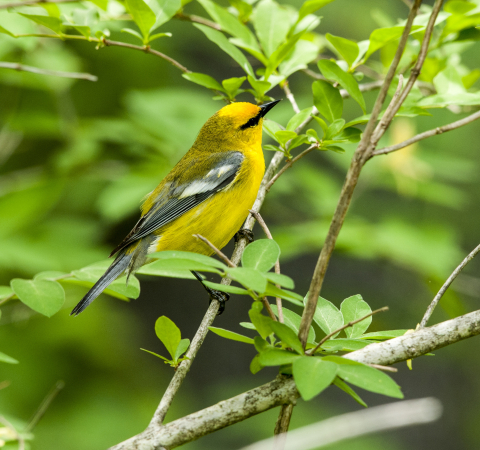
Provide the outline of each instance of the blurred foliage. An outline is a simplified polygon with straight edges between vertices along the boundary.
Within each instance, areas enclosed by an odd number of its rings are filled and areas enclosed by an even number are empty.
[[[0,69],[0,285],[7,285],[13,278],[31,278],[42,270],[68,273],[104,259],[135,222],[141,198],[153,189],[193,142],[200,127],[223,103],[211,101],[213,87],[216,97],[246,101],[285,97],[279,85],[286,76],[301,110],[317,105],[325,121],[310,123],[311,131],[296,141],[304,145],[333,138],[320,152],[313,152],[284,174],[272,189],[262,212],[282,250],[282,261],[293,273],[300,293],[305,294],[313,263],[325,237],[356,139],[342,139],[342,128],[359,129],[376,96],[375,91],[358,94],[354,86],[383,77],[393,57],[407,10],[400,0],[384,2],[380,11],[377,1],[336,0],[321,10],[322,20],[298,0],[282,6],[272,1],[172,2],[129,0],[123,2],[95,0],[89,3],[46,4],[0,11],[0,59],[55,71],[86,72],[99,76],[97,83]],[[380,307],[399,297],[393,328],[412,328],[422,315],[429,297],[478,240],[478,126],[474,124],[371,160],[364,170],[327,278],[326,291],[334,302],[364,288]],[[86,291],[80,284],[64,283],[66,305],[51,320],[40,316],[16,301],[2,306],[1,349],[21,364],[1,364],[0,413],[21,430],[56,380],[65,379],[66,385],[34,432],[35,439],[26,445],[32,449],[103,449],[144,429],[172,372],[138,348],[153,348],[153,323],[158,314],[147,313],[145,326],[133,313],[140,307],[98,301],[97,311],[74,321],[65,313]],[[432,45],[418,84],[379,146],[395,144],[423,131],[458,119],[458,113],[470,113],[479,103],[479,1],[448,1],[440,15]],[[215,361],[210,360],[188,378],[169,416],[178,417],[259,384],[234,368],[226,380],[215,380],[209,389],[201,379],[210,381]],[[272,412],[190,445],[186,448],[230,448],[246,441],[268,436],[277,412]],[[290,155],[302,150],[284,145],[292,137],[274,123],[293,131],[291,107],[285,99],[274,111],[263,142]],[[460,277],[442,302],[449,316],[471,309],[469,298],[478,299],[478,279]],[[174,320],[183,331],[191,323],[194,330],[205,304],[190,318],[185,313],[188,296],[178,294],[179,283],[167,290],[163,279],[143,298],[174,298],[181,303],[181,319]],[[296,427],[343,410],[326,391],[326,400],[297,407],[293,421]],[[194,72],[182,78],[174,66],[143,52],[103,45],[103,38],[139,45],[150,43]],[[407,71],[417,54],[430,6],[424,5],[400,65]],[[473,406],[464,410],[465,442],[479,442],[474,428],[479,412]],[[477,399],[480,391],[473,367],[461,366],[472,397]],[[184,13],[215,21],[225,33],[181,20]],[[342,449],[386,448],[382,437],[343,445]],[[58,33],[57,38],[14,38],[8,34]],[[342,100],[331,82],[336,81],[354,98]],[[455,349],[449,356],[457,371],[463,362]],[[331,81],[314,80],[301,70],[307,68]],[[64,31],[86,39],[59,40]],[[222,347],[216,346],[214,359],[223,361]],[[241,303],[242,320],[248,320],[247,307]],[[379,280],[380,267],[392,273]],[[0,289],[0,301],[12,292]],[[227,11],[240,18],[233,23]],[[322,109],[327,98],[333,107]],[[479,267],[472,262],[471,275]]]

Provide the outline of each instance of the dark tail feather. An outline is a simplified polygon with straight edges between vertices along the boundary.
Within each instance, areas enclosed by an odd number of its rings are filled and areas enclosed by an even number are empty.
[[[78,315],[91,303],[125,270],[126,270],[132,257],[132,254],[125,254],[118,256],[105,273],[95,284],[80,302],[76,306],[69,315]]]

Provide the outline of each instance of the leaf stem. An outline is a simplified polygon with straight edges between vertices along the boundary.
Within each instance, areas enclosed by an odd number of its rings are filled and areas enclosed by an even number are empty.
[[[194,234],[193,236],[198,239],[199,239],[212,249],[214,253],[216,253],[228,266],[233,268],[237,267],[225,254],[206,238],[203,236],[198,234]]]
[[[377,313],[387,311],[390,309],[386,306],[379,309],[375,310],[364,316],[354,321],[351,321],[334,331],[324,337],[317,345],[317,346],[308,352],[304,353],[307,355],[313,355],[321,346],[324,343],[328,340],[333,336],[341,331],[354,325]]]

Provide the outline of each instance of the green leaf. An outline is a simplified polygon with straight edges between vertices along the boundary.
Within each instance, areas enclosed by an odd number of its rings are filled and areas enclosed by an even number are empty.
[[[225,9],[217,4],[209,0],[198,0],[199,2],[215,22],[220,26],[222,30],[237,38],[249,48],[259,53],[260,53],[260,49],[254,35],[247,26],[243,24],[240,20]]]
[[[283,274],[280,274],[269,272],[265,274],[266,278],[273,283],[284,287],[288,289],[292,289],[295,287],[294,282],[291,278]]]
[[[325,121],[322,119],[314,115],[312,115],[312,117],[320,126],[321,127],[324,134],[324,135],[327,133],[328,127]]]
[[[57,34],[61,35],[63,26],[62,22],[59,18],[47,16],[39,15],[32,15],[21,13],[17,13],[20,15],[28,19],[53,31]]]
[[[309,63],[315,60],[319,52],[319,44],[302,39],[300,39],[295,45],[293,51],[287,55],[279,66],[278,71],[283,77],[287,78],[294,73],[300,70],[306,69],[308,64]]]
[[[148,38],[150,31],[155,23],[156,22],[156,18],[155,14],[149,6],[142,0],[126,0],[126,5],[134,21],[139,28],[144,38],[144,42],[148,42]]]
[[[363,300],[361,295],[356,295],[348,298],[343,301],[340,308],[342,314],[344,318],[344,324],[357,320],[372,312],[370,306]],[[344,330],[348,338],[355,338],[361,336],[369,327],[372,321],[372,316],[369,317],[356,324]]]
[[[239,49],[229,42],[227,38],[221,32],[201,24],[194,24],[194,26],[203,32],[209,40],[213,42],[236,61],[245,72],[249,75],[253,77],[255,76],[254,72],[250,64],[245,56]]]
[[[367,405],[354,390],[339,378],[338,377],[334,380],[333,384],[334,384],[345,392],[349,395],[362,406],[367,407]]]
[[[0,299],[4,299],[4,298],[8,297],[13,294],[13,290],[8,286],[0,286]]]
[[[120,31],[131,35],[132,35],[137,38],[141,41],[143,42],[144,39],[142,35],[137,31],[130,28],[124,28]]]
[[[183,355],[181,354],[185,353],[190,345],[190,340],[186,338],[185,339],[181,339],[180,342],[177,347],[174,358],[174,361],[178,361],[178,359]]]
[[[107,9],[108,4],[108,0],[88,0],[92,3],[96,5],[102,9],[102,10],[106,11]]]
[[[179,251],[176,250],[172,251],[165,251],[157,252],[149,254],[149,258],[156,259],[157,261],[162,260],[175,260],[173,259],[187,260],[200,263],[209,266],[221,269],[225,269],[227,266],[220,261],[214,258],[204,255],[198,253],[183,251]]]
[[[254,344],[254,340],[253,339],[231,331],[225,329],[209,326],[209,330],[220,336],[225,338],[228,339],[245,343],[250,344]]]
[[[335,379],[338,367],[335,363],[325,361],[318,357],[305,356],[297,358],[293,363],[293,374],[297,388],[303,399],[307,401],[315,397],[328,387],[333,381]]]
[[[302,356],[285,350],[276,349],[272,349],[264,352],[260,353],[259,357],[259,361],[262,366],[278,366],[286,364],[290,364]]]
[[[277,243],[271,239],[261,239],[255,241],[246,247],[242,255],[241,260],[243,266],[265,272],[269,271],[276,263],[280,255],[280,249]]]
[[[334,304],[327,300],[319,296],[316,310],[314,316],[314,320],[317,324],[327,335],[338,329],[344,325],[344,321],[342,313],[338,309]],[[331,338],[333,338],[339,334],[337,333]]]
[[[252,360],[250,366],[250,370],[252,374],[255,374],[259,372],[263,367],[260,363],[259,358],[260,355],[258,353]]]
[[[257,80],[252,76],[249,75],[247,78],[249,83],[252,87],[257,95],[258,98],[263,98],[264,94],[272,87],[272,84],[267,81]]]
[[[254,13],[253,24],[265,54],[268,58],[284,42],[291,26],[291,12],[284,7],[272,0],[263,0],[258,3]]]
[[[91,35],[91,29],[89,26],[81,25],[77,25],[65,24],[65,23],[62,25],[66,26],[68,25],[76,30],[81,34],[88,39]]]
[[[255,325],[254,327],[253,323],[249,322],[240,322],[239,325],[245,328],[249,329],[256,330]]]
[[[338,82],[361,107],[365,115],[366,109],[365,101],[357,83],[353,75],[343,71],[335,62],[323,59],[318,62],[318,66],[325,78]]]
[[[273,332],[270,326],[273,320],[261,314],[262,306],[261,302],[254,302],[251,309],[249,311],[249,316],[255,328],[262,338],[265,339]],[[256,342],[257,344],[257,340],[253,340]],[[257,351],[258,349],[256,344]]]
[[[264,145],[263,148],[263,150],[272,151],[276,152],[277,151],[283,152],[283,150],[276,146],[272,145]]]
[[[328,128],[324,138],[327,139],[331,139],[339,134],[342,130],[345,124],[345,120],[343,119],[337,119],[333,122],[332,122]]]
[[[347,140],[352,143],[355,143],[360,141],[362,133],[362,130],[352,127],[348,127],[350,128],[344,128],[341,133],[337,136],[337,139],[342,140]]]
[[[260,294],[262,294],[266,291],[267,287],[267,280],[264,274],[255,269],[249,268],[228,268],[227,273],[229,277],[238,282],[248,289],[252,289]]]
[[[190,81],[205,87],[212,89],[218,90],[223,92],[224,90],[222,86],[212,77],[206,74],[190,72],[191,73],[185,73],[181,76]]]
[[[286,130],[294,132],[298,126],[300,126],[310,115],[312,111],[312,108],[306,108],[301,111],[293,116],[289,121],[286,127]]]
[[[359,350],[375,342],[371,340],[355,339],[350,339],[338,338],[336,339],[327,340],[322,346],[322,349],[329,351],[354,351]]]
[[[157,28],[168,21],[182,8],[182,4],[181,0],[156,0],[156,4],[161,8],[156,12],[156,20],[153,29]],[[150,39],[150,42],[153,38],[153,35]]]
[[[222,85],[224,90],[232,97],[234,97],[241,86],[246,79],[246,77],[235,77],[227,79],[226,79],[222,81]]]
[[[6,34],[10,36],[15,38],[17,36],[11,32],[3,27],[1,25],[0,27],[0,33]]]
[[[300,354],[305,354],[301,343],[298,337],[293,330],[286,325],[281,323],[272,321],[270,324],[270,327],[272,330],[280,339],[287,347],[291,348],[295,351]]]
[[[294,131],[280,130],[275,133],[275,138],[277,142],[278,142],[283,146],[285,146],[288,141],[296,137],[297,137],[297,135]]]
[[[343,111],[343,100],[339,91],[326,81],[322,80],[318,80],[312,84],[312,88],[314,100],[314,103],[319,112],[328,120],[332,122],[336,119],[341,118]]]
[[[307,1],[303,3],[302,7],[300,8],[298,21],[299,21],[306,16],[313,13],[319,9],[330,3],[334,1],[335,0],[307,0]]]
[[[190,270],[209,272],[221,274],[221,271],[209,265],[196,261],[192,259],[181,259],[173,258],[171,259],[160,259],[150,264],[149,265],[150,271],[157,270],[173,271]]]
[[[153,41],[162,37],[171,37],[172,35],[173,34],[166,32],[168,33],[158,33],[149,36],[149,43],[151,43]]]
[[[341,147],[333,145],[329,145],[327,146],[323,149],[333,151],[337,153],[345,153],[345,150]]]
[[[303,306],[303,300],[302,296],[294,292],[284,290],[280,289],[273,285],[269,283],[265,292],[264,293],[265,295],[273,297],[279,297],[299,306]]]
[[[284,323],[290,328],[297,334],[298,334],[300,327],[301,320],[301,316],[283,306],[282,309],[284,319]],[[313,327],[311,325],[308,335],[307,341],[310,343],[315,343],[315,332]],[[272,304],[271,308],[278,318],[278,310],[277,306]]]
[[[265,72],[264,77],[267,81],[269,77],[292,51],[295,46],[300,39],[306,32],[308,30],[304,30],[297,33],[290,37],[273,52],[268,61]]]
[[[203,284],[213,289],[220,290],[220,291],[234,294],[243,295],[250,295],[249,291],[239,287],[228,285],[223,285],[223,284],[206,281],[203,281]]]
[[[2,352],[0,352],[0,362],[2,362],[12,364],[18,364],[19,362],[19,361],[9,356]]]
[[[164,345],[169,353],[174,360],[176,351],[179,344],[181,340],[181,333],[179,328],[175,324],[172,320],[165,316],[160,316],[157,320],[155,324],[155,332],[157,336]]]
[[[173,270],[166,268],[161,268],[155,267],[153,263],[142,266],[136,273],[136,274],[157,276],[161,276],[174,278],[189,279],[197,279],[189,270]]]
[[[54,280],[59,277],[66,278],[67,273],[59,271],[46,271],[36,274],[34,277],[35,280]],[[0,295],[1,297],[1,292]]]
[[[353,41],[327,33],[325,36],[326,38],[333,46],[344,60],[348,63],[349,67],[351,67],[353,63],[357,58],[359,54],[359,47],[357,43]]]
[[[324,357],[324,360],[333,362],[339,365],[337,374],[340,378],[349,383],[369,391],[396,398],[403,398],[403,395],[398,385],[386,374],[374,368],[345,358],[331,355]]]
[[[369,46],[366,53],[364,57],[364,61],[368,59],[374,52],[381,48],[388,43],[392,41],[400,38],[403,32],[404,28],[403,26],[394,26],[396,27],[383,28],[375,29],[371,34],[369,40]],[[413,25],[411,29],[410,34],[415,32],[424,27],[417,25]]]
[[[385,340],[386,340],[402,336],[409,330],[389,330],[387,331],[381,331],[366,333],[359,337],[359,339]]]
[[[35,280],[13,279],[11,282],[11,287],[13,291],[21,301],[35,311],[40,313],[48,317],[50,317],[60,310],[64,303],[65,299],[65,293],[63,288],[57,281],[41,280]]]
[[[263,124],[263,129],[267,134],[269,136],[274,140],[275,140],[275,133],[283,129],[280,124],[272,120],[268,119],[264,119]]]

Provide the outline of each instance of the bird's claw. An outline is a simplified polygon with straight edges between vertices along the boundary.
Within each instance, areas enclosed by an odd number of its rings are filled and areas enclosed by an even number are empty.
[[[208,291],[210,296],[210,302],[211,304],[212,300],[217,300],[220,304],[219,309],[217,313],[217,315],[219,315],[223,313],[225,309],[225,302],[229,300],[230,296],[230,295],[224,292],[217,290],[213,289],[209,289]]]
[[[234,240],[236,244],[240,239],[245,238],[248,240],[248,244],[254,242],[254,235],[253,231],[250,230],[245,228],[241,228],[236,234],[235,233]]]

